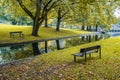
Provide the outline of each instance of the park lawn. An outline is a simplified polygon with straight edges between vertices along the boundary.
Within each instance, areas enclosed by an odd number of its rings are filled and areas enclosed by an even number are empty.
[[[56,29],[52,28],[50,28],[40,27],[39,33],[39,37],[37,37],[31,36],[32,28],[31,26],[20,26],[14,25],[0,24],[0,43],[8,43],[17,42],[28,41],[39,40],[49,38],[53,38],[65,36],[69,36],[81,34],[88,33],[88,32],[84,31],[72,30],[68,30],[62,29],[58,32],[54,30]],[[13,32],[11,31],[22,31],[24,34],[24,39],[14,38],[10,38],[10,36],[9,32]]]
[[[32,60],[27,60],[17,63],[17,65],[11,64],[7,66],[1,67],[0,68],[0,74],[1,80],[9,79],[12,80],[18,79],[19,80],[120,80],[120,37],[113,37],[115,38],[111,38],[104,40],[102,40],[81,45],[74,47],[72,47],[57,51],[46,54],[44,54],[37,56]],[[74,63],[72,54],[78,52],[80,48],[91,46],[93,45],[101,45],[102,51],[102,57],[100,60],[97,53],[93,53],[92,56],[92,58],[86,58],[88,59],[86,63],[84,62],[84,58],[78,57],[77,59],[77,63]]]

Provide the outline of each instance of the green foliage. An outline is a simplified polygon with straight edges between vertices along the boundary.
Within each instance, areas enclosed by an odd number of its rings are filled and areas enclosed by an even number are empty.
[[[95,0],[58,0],[58,1],[56,0],[51,0],[51,2],[48,7],[48,8],[56,1],[56,5],[53,7],[52,8],[47,15],[48,15],[49,18],[57,18],[56,13],[60,7],[62,10],[62,15],[67,12],[68,13],[64,16],[63,20],[69,24],[75,24],[73,25],[79,24],[95,26],[96,24],[101,25],[107,25],[107,27],[110,27],[110,24],[118,22],[117,21],[117,20],[114,16],[114,11],[119,5],[119,1],[109,0],[111,1],[107,0],[101,0],[103,1]],[[5,0],[6,1],[2,0],[1,0],[2,8],[4,5],[5,9],[4,7],[5,11],[5,14],[11,14],[14,19],[16,20],[16,18],[21,18],[19,17],[24,16],[28,21],[30,17],[28,19],[28,17],[24,11],[22,10],[17,1],[17,0]],[[33,15],[34,17],[35,15],[36,8],[35,2],[36,4],[36,0],[19,0],[18,1],[22,1],[23,5],[25,5],[25,6]],[[45,8],[43,8],[46,3],[47,4],[50,0],[47,0],[43,1],[43,3],[44,5],[41,7],[44,9],[40,9],[44,12]],[[16,21],[22,20],[20,19]],[[5,2],[7,3],[5,4],[4,4]],[[40,16],[42,16],[41,14]]]

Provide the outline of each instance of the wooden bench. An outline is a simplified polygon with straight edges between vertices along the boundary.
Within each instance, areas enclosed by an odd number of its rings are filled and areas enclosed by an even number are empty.
[[[16,37],[20,38],[24,38],[24,33],[23,35],[22,31],[13,31],[15,32],[10,32],[10,38],[18,38]]]
[[[86,56],[88,53],[91,58],[91,53],[98,53],[99,51],[99,58],[101,58],[101,46],[99,45],[95,45],[97,46],[93,46],[80,49],[80,52],[78,53],[72,54],[74,57],[74,62],[76,62],[76,56],[83,57],[84,55],[85,59],[85,63],[87,61],[86,57],[88,56]]]

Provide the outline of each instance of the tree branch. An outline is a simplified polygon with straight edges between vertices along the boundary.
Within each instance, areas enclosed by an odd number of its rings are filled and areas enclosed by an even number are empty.
[[[17,1],[22,9],[34,20],[34,16],[32,14],[26,7],[22,2],[21,0],[17,0]]]
[[[66,12],[61,15],[61,19],[62,18],[70,11],[68,9]]]
[[[56,0],[58,1],[53,2],[51,6],[46,10],[49,11],[52,9],[50,8],[54,8],[58,5],[55,5],[61,0]]]
[[[48,6],[53,0],[49,0],[49,2],[44,6],[44,10],[46,10]]]
[[[47,14],[54,6],[59,0],[57,0],[54,2],[53,3],[52,2],[53,0],[51,0],[46,4],[45,3],[42,4],[44,5],[43,10],[41,16],[39,20],[42,18],[44,18]],[[49,5],[51,4],[51,6],[48,8]],[[52,3],[52,4],[51,3]],[[47,9],[48,8],[48,9]]]

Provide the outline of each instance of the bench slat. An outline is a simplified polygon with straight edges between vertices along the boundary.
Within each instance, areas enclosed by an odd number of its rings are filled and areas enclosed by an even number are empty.
[[[86,52],[86,54],[95,53],[93,52],[98,52],[98,50],[96,48],[95,50],[91,50]]]
[[[71,55],[77,56],[81,56],[82,58],[83,54],[81,53],[76,53]]]

